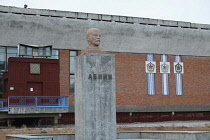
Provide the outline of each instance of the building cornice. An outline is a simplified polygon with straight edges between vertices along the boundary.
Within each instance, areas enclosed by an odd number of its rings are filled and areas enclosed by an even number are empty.
[[[136,17],[122,16],[116,15],[96,14],[92,13],[76,12],[65,11],[55,10],[41,9],[21,8],[8,6],[4,6],[0,5],[0,13],[8,13],[17,14],[28,15],[41,16],[59,18],[69,18],[73,19],[90,20],[102,21],[109,22],[125,23],[130,24],[152,25],[157,26],[169,27],[186,28],[199,29],[206,30],[210,30],[210,25],[208,24],[201,24],[188,22],[180,21],[166,20],[158,19],[144,18]]]

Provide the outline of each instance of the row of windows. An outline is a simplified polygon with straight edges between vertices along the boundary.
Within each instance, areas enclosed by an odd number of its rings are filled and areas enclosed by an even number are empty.
[[[8,60],[9,57],[18,57],[17,54],[18,56],[18,51],[17,47],[0,47],[0,73],[1,71],[0,75],[4,74],[2,72],[7,70]],[[50,59],[58,59],[59,55],[59,51],[57,50],[52,50],[52,56],[50,57],[48,57]],[[38,58],[46,58],[46,57],[35,57]],[[26,58],[30,58],[29,56]]]

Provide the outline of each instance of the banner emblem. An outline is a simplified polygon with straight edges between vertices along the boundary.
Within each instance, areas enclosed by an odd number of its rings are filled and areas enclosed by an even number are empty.
[[[181,74],[185,73],[184,72],[183,62],[174,62],[174,73]]]
[[[160,62],[160,73],[170,73],[170,62]]]
[[[156,73],[156,62],[154,61],[146,61],[145,65],[146,63],[146,73]]]

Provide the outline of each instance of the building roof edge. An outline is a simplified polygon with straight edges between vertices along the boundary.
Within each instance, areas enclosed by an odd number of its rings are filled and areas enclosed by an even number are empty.
[[[85,20],[93,20],[100,21],[115,22],[119,23],[138,24],[150,25],[161,26],[169,27],[186,28],[199,29],[210,30],[210,24],[201,24],[188,22],[180,21],[167,20],[157,19],[146,18],[136,17],[122,16],[116,15],[96,14],[92,13],[76,12],[65,11],[55,10],[41,9],[21,8],[17,7],[7,6],[0,5],[0,13],[7,13],[18,14],[27,15],[44,16],[58,18],[69,18]]]

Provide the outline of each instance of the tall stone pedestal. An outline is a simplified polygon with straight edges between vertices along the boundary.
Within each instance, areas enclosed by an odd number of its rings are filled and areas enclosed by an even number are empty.
[[[76,77],[75,108],[75,120],[76,136],[76,140],[116,140],[116,109],[115,86],[115,60],[114,55],[108,54],[86,53],[76,57]]]

